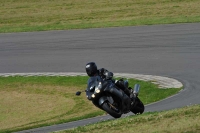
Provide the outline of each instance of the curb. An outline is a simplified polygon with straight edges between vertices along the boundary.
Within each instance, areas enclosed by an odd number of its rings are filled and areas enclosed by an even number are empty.
[[[148,81],[152,82],[153,83],[158,85],[160,89],[161,88],[179,88],[183,87],[183,84],[177,80],[172,78],[165,77],[159,76],[150,75],[136,74],[120,73],[114,73],[115,78],[116,77],[127,78],[127,79],[131,78],[139,80]],[[31,76],[87,76],[87,74],[85,73],[69,72],[45,72],[43,73],[0,73],[0,77],[18,76],[26,76],[24,77]]]

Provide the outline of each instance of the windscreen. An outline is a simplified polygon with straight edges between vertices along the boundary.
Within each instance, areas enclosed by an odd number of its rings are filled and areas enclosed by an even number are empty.
[[[101,80],[100,76],[92,76],[94,77],[90,77],[88,81],[87,88],[88,91],[92,90],[94,87],[98,85],[99,81],[101,81]]]

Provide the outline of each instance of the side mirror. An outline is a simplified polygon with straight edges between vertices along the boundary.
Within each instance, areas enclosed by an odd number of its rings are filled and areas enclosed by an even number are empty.
[[[77,96],[81,95],[81,92],[79,91],[77,92],[76,93]]]

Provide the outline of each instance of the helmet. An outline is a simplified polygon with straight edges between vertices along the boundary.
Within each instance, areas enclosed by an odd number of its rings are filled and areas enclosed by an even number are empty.
[[[97,72],[97,67],[95,63],[94,62],[90,62],[86,64],[86,71],[88,75],[89,77],[90,75],[90,77],[95,75]]]

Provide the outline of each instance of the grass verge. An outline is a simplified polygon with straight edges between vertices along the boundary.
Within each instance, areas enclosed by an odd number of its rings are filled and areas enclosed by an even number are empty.
[[[88,28],[110,27],[121,26],[146,25],[158,24],[200,22],[200,7],[199,9],[200,1],[198,0],[147,0],[149,1],[143,0],[125,0],[127,1],[121,0],[80,0],[42,0],[44,1],[36,0],[0,0],[0,33],[13,32],[38,31],[49,30],[77,29]]]
[[[67,122],[83,119],[105,114],[104,112],[97,108],[83,95],[79,97],[75,97],[75,92],[79,90],[85,90],[88,77],[84,76],[68,77],[52,77],[38,76],[26,77],[16,76],[14,77],[0,77],[0,126],[0,132],[10,132],[23,130],[33,128],[51,125]],[[157,85],[147,82],[131,79],[129,79],[130,86],[134,86],[135,83],[139,83],[141,85],[140,98],[145,104],[151,103],[160,100],[176,93],[181,89],[158,89]]]
[[[199,133],[200,131],[200,105],[193,105],[195,106],[181,108],[168,111],[159,112],[147,113],[142,114],[144,115],[133,116],[125,117],[127,118],[118,119],[110,121],[101,122],[94,124],[86,126],[60,132],[58,133],[81,133],[79,132],[89,133],[93,132],[98,133],[105,133],[103,132],[107,131],[110,133],[120,133],[124,132],[133,133],[181,133]]]

